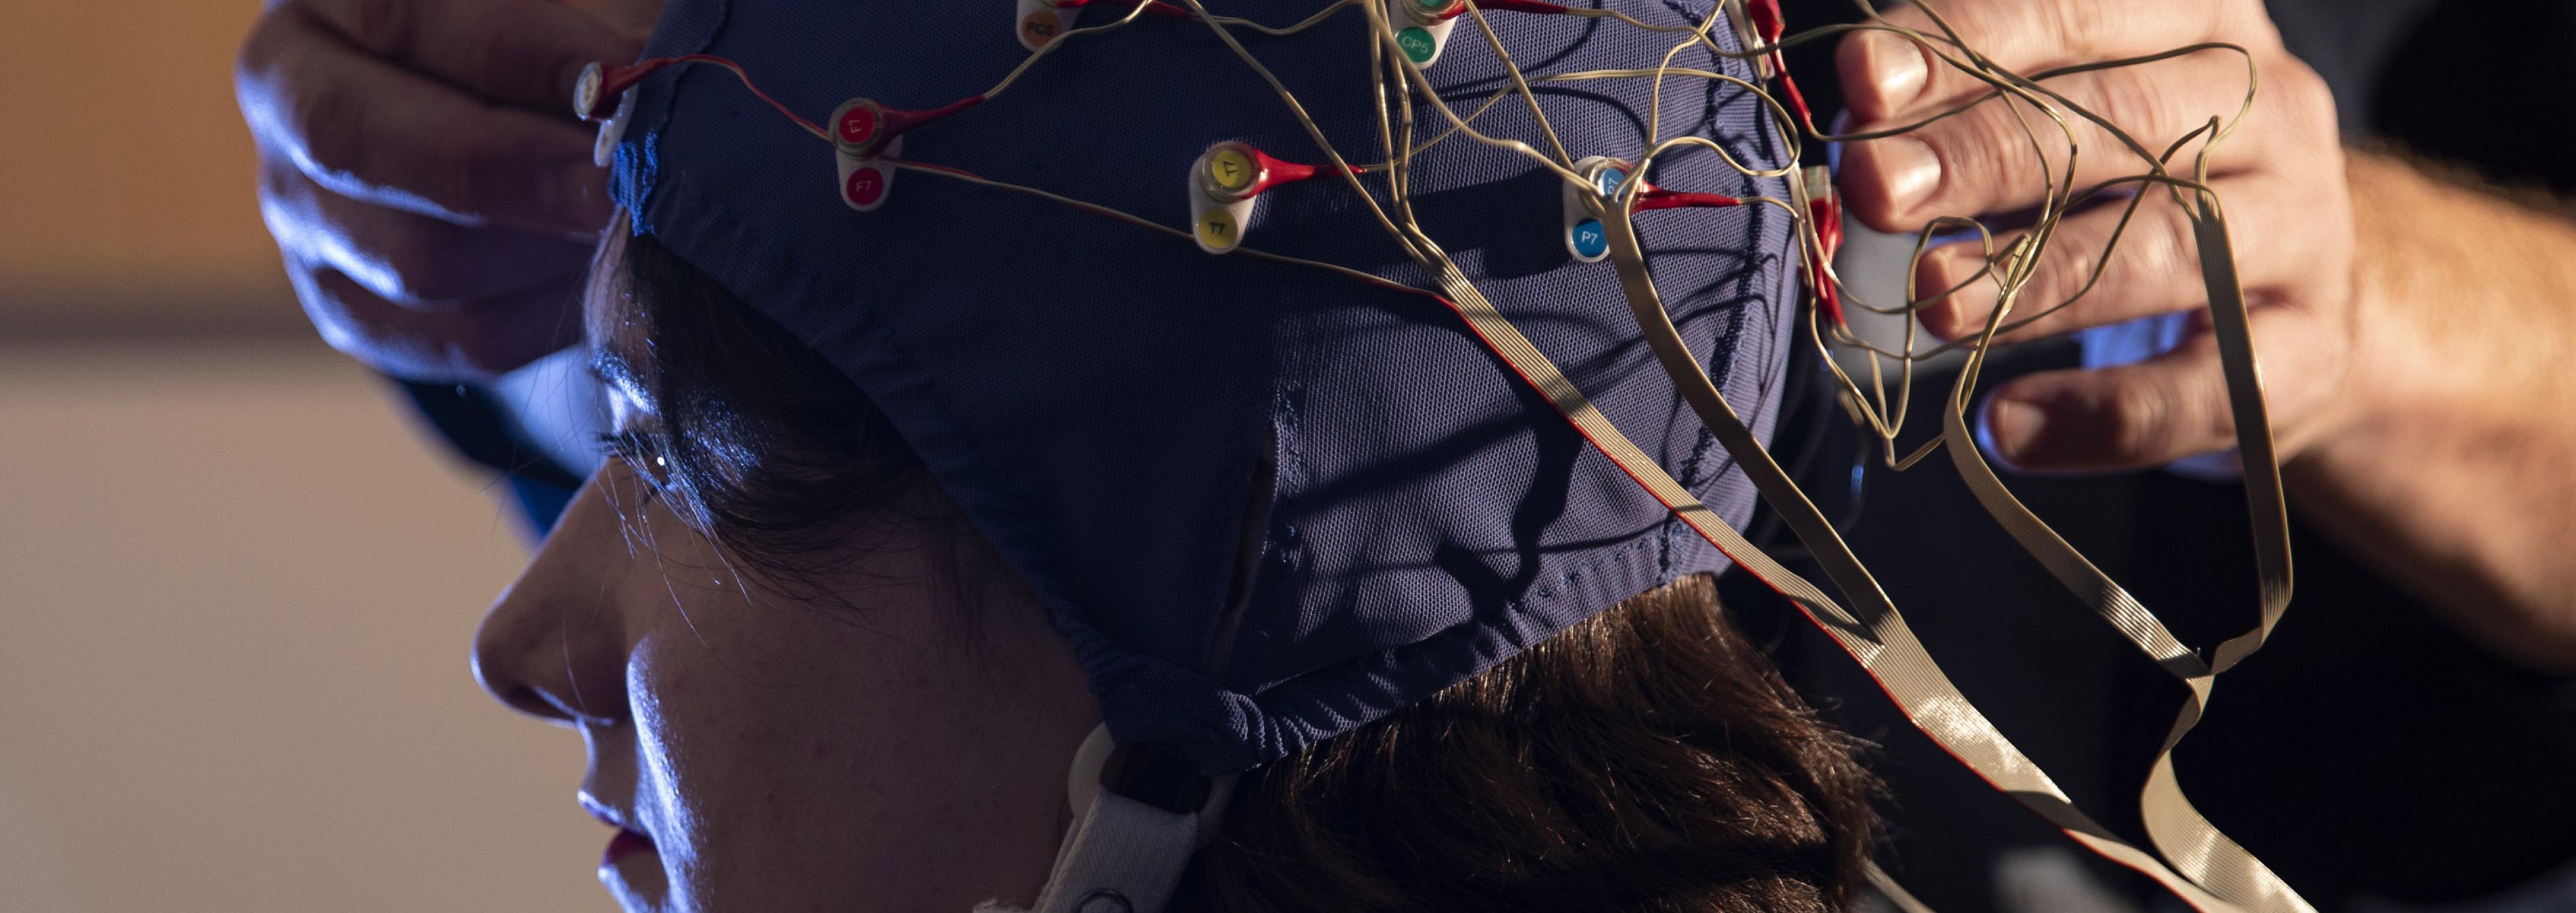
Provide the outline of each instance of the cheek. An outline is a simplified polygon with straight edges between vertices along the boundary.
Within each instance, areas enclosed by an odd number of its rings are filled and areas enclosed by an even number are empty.
[[[1058,834],[1064,760],[1096,715],[1067,648],[1044,625],[987,616],[982,642],[970,647],[954,613],[926,587],[878,585],[845,595],[856,609],[746,601],[737,589],[677,583],[689,571],[672,570],[673,609],[654,620],[632,650],[627,672],[645,804],[656,809],[655,831],[677,900],[698,909],[773,909],[820,904],[833,909],[958,909],[1043,877]]]
[[[829,645],[793,635],[779,617],[805,609],[747,604],[740,593],[703,582],[672,585],[668,611],[636,642],[625,669],[640,778],[639,788],[679,909],[783,909],[825,899],[847,890],[853,825],[881,817],[871,793],[852,779],[853,759],[886,713],[881,692],[843,674],[816,674],[831,662]]]

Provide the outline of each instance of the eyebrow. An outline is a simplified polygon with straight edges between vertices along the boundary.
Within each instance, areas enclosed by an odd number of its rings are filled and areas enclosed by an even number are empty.
[[[586,365],[588,372],[604,384],[621,389],[630,396],[640,398],[647,389],[640,374],[629,360],[609,346],[602,345],[594,348]]]

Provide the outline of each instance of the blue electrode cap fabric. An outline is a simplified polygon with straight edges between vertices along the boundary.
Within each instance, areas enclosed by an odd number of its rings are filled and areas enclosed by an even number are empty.
[[[1586,442],[1439,302],[1306,268],[1201,252],[1193,244],[1048,201],[914,170],[899,174],[882,209],[854,212],[839,199],[834,149],[771,111],[724,71],[673,67],[645,79],[616,159],[615,188],[640,234],[651,234],[840,366],[891,418],[947,491],[1047,604],[1077,652],[1116,739],[1177,750],[1209,774],[1259,765],[1419,700],[1639,591],[1728,563]],[[1192,162],[1214,142],[1242,140],[1290,162],[1324,159],[1278,96],[1201,23],[1146,17],[1120,31],[1071,39],[995,100],[908,133],[903,156],[1117,208],[1186,230]],[[1518,155],[1454,136],[1413,159],[1417,221],[1476,285],[1636,443],[1733,524],[1751,514],[1750,484],[1691,416],[1637,334],[1610,263],[1577,262],[1566,253],[1557,177]],[[922,110],[981,93],[1024,58],[1010,2],[797,4],[777,0],[672,0],[646,53],[729,56],[780,102],[817,122],[854,96]],[[1798,290],[1789,213],[1759,205],[1640,214],[1650,265],[1684,337],[1758,435],[1769,437]],[[1380,159],[1365,16],[1354,6],[1309,31],[1280,39],[1237,30],[1354,163]],[[1337,178],[1286,185],[1264,194],[1244,245],[1365,270],[1417,288],[1434,287]],[[1489,20],[1527,73],[1653,66],[1678,38],[1598,19],[1493,12]],[[1544,109],[1572,153],[1635,160],[1647,146],[1648,79],[1541,85]],[[1677,76],[1667,85],[1663,130],[1715,137],[1757,168],[1784,162],[1761,101],[1742,88]],[[1498,58],[1468,21],[1428,73],[1462,114],[1508,83]],[[1786,197],[1783,181],[1748,180],[1705,151],[1665,157],[1649,178],[1675,190]],[[1263,462],[1276,466],[1251,593],[1224,646],[1228,592]],[[1206,0],[1217,13],[1283,26],[1312,14],[1323,1]],[[1482,131],[1547,146],[1523,104],[1507,98],[1475,122]],[[1693,24],[1709,5],[1611,1],[1649,23]],[[1749,65],[1694,48],[1673,62],[1753,78]],[[1446,125],[1417,103],[1421,137]]]

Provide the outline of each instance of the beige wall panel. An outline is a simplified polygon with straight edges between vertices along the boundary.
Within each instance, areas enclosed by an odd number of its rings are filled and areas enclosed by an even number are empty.
[[[497,510],[479,478],[452,465],[417,437],[374,378],[311,341],[181,349],[0,346],[0,909],[14,913],[121,913],[182,910],[281,913],[610,909],[591,872],[609,831],[584,817],[573,802],[584,759],[577,735],[508,713],[476,689],[467,668],[470,639],[484,607],[517,571],[525,552],[513,519]]]
[[[243,311],[262,318],[295,311],[273,248],[256,211],[252,148],[232,96],[231,65],[236,48],[260,9],[250,0],[0,0],[0,150],[0,309],[0,324],[61,308],[195,318]]]

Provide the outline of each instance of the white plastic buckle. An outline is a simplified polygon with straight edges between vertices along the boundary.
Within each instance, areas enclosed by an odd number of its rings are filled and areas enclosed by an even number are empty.
[[[1233,774],[1208,781],[1206,796],[1195,813],[1172,811],[1104,789],[1100,779],[1117,749],[1105,725],[1095,727],[1078,750],[1068,772],[1068,799],[1075,816],[1046,884],[1030,913],[1161,913],[1197,850],[1213,837],[1237,778]],[[978,913],[1020,913],[989,904],[977,908]]]

